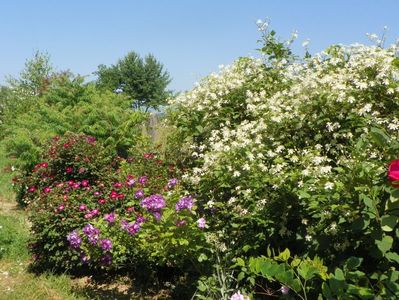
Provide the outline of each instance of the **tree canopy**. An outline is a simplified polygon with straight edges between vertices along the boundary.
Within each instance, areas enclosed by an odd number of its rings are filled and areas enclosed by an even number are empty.
[[[135,109],[143,109],[146,111],[151,108],[156,109],[165,104],[168,97],[171,93],[166,89],[171,80],[169,73],[164,68],[163,64],[156,60],[154,56],[150,54],[143,58],[138,54],[132,51],[114,65],[108,67],[104,65],[100,65],[95,73],[98,77],[97,84],[98,87],[110,90],[117,93],[123,93],[132,100],[132,104]]]

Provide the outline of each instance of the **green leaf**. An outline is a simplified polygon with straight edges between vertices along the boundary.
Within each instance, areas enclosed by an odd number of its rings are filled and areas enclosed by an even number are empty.
[[[394,262],[399,263],[399,255],[397,253],[393,252],[387,252],[385,255],[386,258],[390,261]]]
[[[250,245],[246,245],[242,247],[242,248],[245,253],[249,251],[252,247]]]
[[[384,236],[382,240],[376,240],[375,242],[380,251],[384,254],[391,249],[393,242],[393,238],[390,236]]]
[[[309,280],[313,278],[319,271],[317,268],[311,265],[306,261],[305,261],[301,263],[297,269],[298,272],[300,276],[306,280]]]
[[[302,261],[298,258],[294,258],[292,262],[291,263],[292,268],[293,267],[297,267],[301,262]]]
[[[360,231],[365,229],[370,224],[370,220],[366,219],[365,219],[362,217],[361,217],[357,219],[352,223],[352,229],[355,231]]]
[[[287,248],[276,257],[275,258],[276,260],[283,261],[287,261],[290,257],[290,252],[288,248]]]
[[[198,289],[202,292],[205,292],[207,289],[206,285],[202,282],[200,281],[198,285]]]
[[[381,217],[381,226],[382,230],[389,232],[393,230],[397,224],[399,219],[397,216],[393,215],[385,215]]]
[[[236,257],[236,265],[239,266],[244,267],[245,266],[245,262],[242,258],[238,257],[237,259]]]
[[[361,264],[363,260],[363,258],[359,257],[350,257],[346,262],[346,264],[345,265],[348,270],[354,270],[358,268]]]
[[[347,290],[348,293],[351,294],[359,296],[362,299],[375,299],[375,295],[372,289],[371,289],[364,287],[356,286],[358,285],[349,284]]]
[[[390,143],[390,139],[388,135],[385,132],[378,128],[372,127],[370,131],[370,133],[372,138],[379,146],[384,147]]]
[[[240,272],[237,277],[237,281],[240,281],[245,278],[245,273],[244,272]]]
[[[201,253],[198,258],[198,261],[201,262],[208,260],[208,258],[206,254],[202,253]]]

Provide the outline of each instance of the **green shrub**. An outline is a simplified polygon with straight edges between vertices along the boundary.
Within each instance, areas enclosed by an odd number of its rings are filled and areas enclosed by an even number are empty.
[[[395,276],[384,283],[378,279],[389,274],[398,267],[397,221],[398,217],[395,194],[386,178],[387,166],[398,154],[399,123],[396,112],[399,108],[399,62],[396,45],[389,49],[361,46],[333,46],[314,57],[297,60],[275,44],[274,33],[269,32],[265,50],[269,60],[243,58],[204,79],[199,86],[171,101],[173,111],[169,118],[180,134],[181,149],[185,149],[191,157],[187,158],[191,167],[185,175],[187,188],[198,194],[198,207],[205,210],[212,230],[218,234],[219,243],[225,246],[228,258],[264,255],[266,246],[276,249],[288,248],[301,258],[319,256],[330,269],[341,268],[351,256],[364,259],[359,271],[364,272],[371,281],[360,285],[372,290],[376,297],[396,297],[398,293]]]
[[[186,196],[189,209],[177,209],[177,203],[182,196],[176,176],[177,169],[153,153],[140,153],[127,159],[117,158],[113,159],[102,145],[91,136],[69,134],[62,137],[55,137],[46,145],[39,164],[19,181],[20,189],[19,199],[21,204],[28,205],[32,226],[31,249],[34,259],[33,268],[40,269],[66,270],[74,272],[103,269],[109,271],[122,269],[126,271],[134,270],[144,265],[151,273],[161,268],[168,268],[182,274],[196,264],[196,259],[200,253],[206,251],[203,230],[197,227],[197,221],[200,217],[195,214],[194,200],[190,197]],[[164,208],[154,209],[144,203],[161,198]],[[93,239],[86,230],[94,227],[100,229]],[[111,244],[111,249],[100,250],[104,240]],[[72,241],[75,237],[81,247],[75,247]]]
[[[132,110],[128,99],[121,95],[109,92],[98,92],[92,84],[84,84],[82,77],[76,77],[68,73],[63,73],[51,79],[47,90],[42,94],[27,101],[23,111],[18,112],[11,110],[5,113],[5,122],[1,124],[2,142],[6,146],[7,156],[17,158],[16,163],[22,171],[32,168],[39,158],[41,146],[52,136],[65,134],[67,132],[75,132],[92,136],[102,142],[109,150],[112,156],[115,151],[126,157],[129,149],[136,147],[140,148],[147,144],[147,138],[142,135],[142,126],[148,115],[141,112]]]

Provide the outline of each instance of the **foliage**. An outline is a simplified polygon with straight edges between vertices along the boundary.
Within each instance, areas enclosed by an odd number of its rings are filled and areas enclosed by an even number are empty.
[[[369,283],[349,277],[350,284],[366,288],[377,297],[397,297],[397,279],[389,274],[396,269],[398,264],[397,225],[398,214],[394,190],[386,180],[387,165],[398,155],[398,120],[396,114],[399,101],[399,76],[397,46],[387,49],[371,46],[332,46],[316,56],[298,60],[282,49],[270,31],[263,50],[266,60],[243,58],[204,79],[199,86],[171,101],[173,108],[169,118],[180,134],[178,147],[189,152],[191,158],[187,158],[190,169],[184,176],[187,187],[198,194],[198,206],[206,212],[210,227],[215,232],[223,232],[220,241],[234,257],[263,255],[267,245],[276,249],[288,248],[300,258],[320,256],[331,271],[340,269],[351,256],[364,260],[359,270],[368,276]]]
[[[153,153],[147,153],[126,159],[119,158],[113,159],[102,145],[91,136],[68,134],[66,136],[53,138],[43,151],[41,162],[36,165],[30,173],[19,181],[19,190],[24,192],[19,195],[20,202],[28,205],[32,227],[31,250],[35,261],[33,267],[39,268],[71,271],[105,269],[103,270],[134,269],[146,264],[149,271],[164,267],[184,272],[196,264],[195,259],[204,248],[205,242],[202,229],[198,227],[194,199],[190,196],[182,197],[176,176],[176,169]]]
[[[144,108],[146,112],[149,108],[157,109],[161,106],[166,104],[166,100],[170,94],[166,89],[171,80],[169,75],[161,63],[157,61],[153,55],[147,55],[144,59],[134,52],[129,52],[126,56],[118,61],[116,65],[108,67],[104,65],[100,65],[97,72],[95,73],[98,77],[97,85],[101,88],[111,91],[124,94],[128,96],[132,102],[133,107],[136,109]]]
[[[294,294],[301,299],[315,299],[321,296],[319,293],[322,282],[327,281],[330,277],[325,266],[320,258],[316,257],[312,259],[308,258],[291,257],[290,251],[286,249],[278,255],[272,255],[270,249],[266,256],[256,257],[252,257],[246,262],[241,258],[237,258],[235,264],[231,267],[240,269],[238,280],[244,280],[254,287],[256,294],[260,295],[273,296]],[[255,282],[260,282],[259,277],[264,280],[265,286],[259,284],[255,287]]]
[[[42,94],[46,91],[49,80],[53,72],[53,68],[50,61],[50,57],[48,53],[43,53],[39,51],[35,51],[34,57],[26,61],[24,70],[21,73],[19,79],[10,78],[9,82],[14,90],[16,88],[23,89],[27,93],[37,96]]]
[[[61,135],[69,131],[90,135],[105,143],[111,154],[116,151],[119,155],[126,156],[129,148],[140,147],[146,144],[146,138],[142,136],[140,127],[146,118],[146,114],[130,109],[124,96],[114,94],[110,92],[99,93],[93,85],[84,84],[83,78],[69,73],[62,73],[52,79],[45,94],[40,97],[35,97],[35,101],[25,107],[24,111],[17,114],[8,114],[2,127],[3,142],[10,157],[14,157],[18,159],[16,163],[22,170],[31,168],[34,163],[38,161],[42,144],[54,135]]]

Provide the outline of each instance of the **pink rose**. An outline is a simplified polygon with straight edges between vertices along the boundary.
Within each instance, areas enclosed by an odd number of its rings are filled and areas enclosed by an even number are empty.
[[[390,163],[388,171],[388,179],[391,181],[396,182],[394,181],[399,181],[399,160],[395,160]],[[399,187],[399,184],[395,184],[392,186],[396,187]]]

